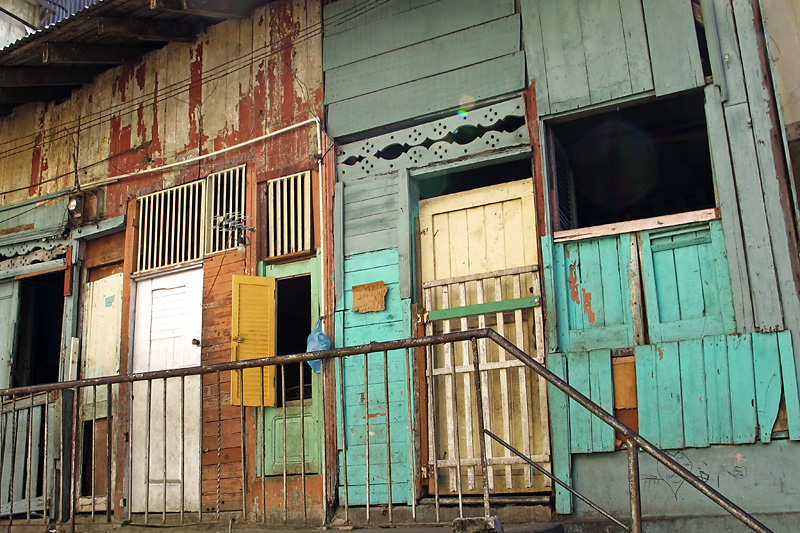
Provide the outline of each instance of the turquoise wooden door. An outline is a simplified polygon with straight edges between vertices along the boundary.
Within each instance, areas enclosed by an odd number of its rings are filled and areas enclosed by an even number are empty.
[[[705,336],[735,332],[735,326],[730,282],[725,246],[720,220],[713,220],[706,223],[641,232],[642,273],[645,293],[649,343],[697,339]]]
[[[555,280],[559,346],[562,352],[587,351],[602,348],[615,348],[634,346],[634,334],[631,285],[638,286],[638,270],[635,254],[631,253],[633,235],[621,234],[576,241],[554,243],[554,276]]]

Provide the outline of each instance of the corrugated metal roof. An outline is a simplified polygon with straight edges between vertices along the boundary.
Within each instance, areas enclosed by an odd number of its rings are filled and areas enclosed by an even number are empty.
[[[100,0],[37,0],[37,2],[54,13],[44,21],[44,27],[54,24],[86,8],[99,2]]]

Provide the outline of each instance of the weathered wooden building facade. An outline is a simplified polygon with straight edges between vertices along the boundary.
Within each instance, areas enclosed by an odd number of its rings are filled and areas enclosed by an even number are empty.
[[[327,142],[322,133],[320,2],[163,2],[106,0],[0,51],[0,71],[4,116],[0,118],[0,168],[2,195],[0,243],[1,388],[18,387],[93,377],[190,367],[264,355],[271,341],[280,353],[304,351],[306,338],[319,317],[325,317],[332,285],[326,281],[331,171],[326,172]],[[247,387],[242,401],[229,373],[165,381],[126,387],[81,391],[72,441],[79,457],[75,470],[78,511],[94,514],[110,507],[118,517],[149,511],[214,512],[240,510],[283,518],[285,481],[275,476],[281,464],[294,474],[305,456],[303,489],[297,476],[289,475],[289,520],[306,513],[319,522],[323,508],[320,377],[299,365],[289,368],[277,394],[274,375],[266,374],[266,396],[244,412],[237,403],[254,404]],[[70,450],[58,450],[43,433],[71,432],[68,401],[40,393],[30,402],[4,402],[2,423],[3,471],[2,512],[54,513],[56,486],[64,499]],[[257,436],[269,430],[298,434],[301,412],[309,435],[304,454],[293,445],[284,463],[284,446]],[[255,339],[268,320],[281,320],[282,332]],[[260,457],[243,466],[243,457]]]
[[[328,133],[337,141],[336,229],[336,345],[344,346],[429,333],[493,327],[617,417],[735,500],[756,511],[798,511],[785,486],[797,487],[784,467],[797,454],[799,433],[797,356],[800,352],[800,316],[796,189],[782,140],[783,135],[762,28],[760,2],[747,0],[605,1],[396,1],[382,3],[338,31],[326,33],[322,44]],[[627,513],[627,485],[620,436],[554,389],[550,391],[503,353],[481,347],[484,416],[492,431],[615,511]],[[363,472],[348,472],[350,502],[406,501],[435,491],[460,497],[482,493],[475,391],[470,381],[472,355],[467,343],[415,357],[414,435],[391,434],[392,450],[407,450],[409,438],[416,438],[417,456],[392,455],[392,492],[383,478],[362,484]],[[656,515],[714,513],[715,509],[652,463],[643,463],[645,511]],[[549,482],[487,439],[490,490],[517,497],[551,491]],[[374,281],[386,284],[386,310],[368,314],[353,311],[353,292]],[[364,461],[363,419],[346,415],[340,421],[351,465]],[[349,405],[358,405],[363,369],[345,364],[342,388]],[[388,402],[393,413],[403,412],[403,357],[389,361],[395,379]],[[557,512],[584,514],[591,511],[560,488],[555,491]],[[325,20],[335,20],[339,13],[368,2],[341,0],[325,5]],[[787,77],[797,70],[784,62]]]
[[[238,2],[105,0],[0,52],[0,293],[0,388],[192,367],[305,350],[306,335],[318,321],[339,347],[488,327],[494,329],[736,502],[758,512],[795,511],[800,430],[797,193],[787,146],[794,138],[784,121],[795,109],[772,88],[794,78],[760,31],[775,2],[750,0],[367,0]],[[437,504],[459,506],[488,489],[505,503],[554,503],[557,513],[585,515],[590,511],[510,452],[480,435],[479,423],[613,512],[628,513],[622,439],[497,346],[484,341],[408,350],[337,358],[316,375],[302,364],[257,374],[227,372],[86,391],[74,399],[48,393],[7,400],[0,418],[0,515],[54,509],[50,494],[76,492],[73,515],[111,509],[119,520],[131,514],[241,511],[250,519],[322,522],[334,506],[409,505],[434,494]],[[652,515],[712,514],[716,510],[652,462],[642,460],[644,510]],[[59,430],[74,451],[36,444]],[[480,390],[471,379],[473,356],[483,367]],[[484,445],[489,459],[485,476],[479,458]]]

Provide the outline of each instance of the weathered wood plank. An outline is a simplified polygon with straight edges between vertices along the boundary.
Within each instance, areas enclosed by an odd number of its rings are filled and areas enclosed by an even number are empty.
[[[762,443],[768,443],[771,439],[772,430],[777,419],[782,392],[782,386],[780,357],[777,334],[773,333],[752,333],[752,339],[753,361],[754,367],[757,419],[760,432],[760,439]]]
[[[344,253],[346,257],[357,254],[374,251],[388,249],[396,249],[396,242],[397,236],[395,228],[362,233],[347,238],[344,244]]]
[[[475,64],[519,51],[520,18],[512,15],[503,18],[448,34],[410,46],[351,63],[326,71],[325,100],[327,104],[333,103]]]
[[[661,410],[659,406],[657,373],[656,375],[656,362],[657,354],[655,345],[641,345],[635,347],[637,399],[639,418],[639,433],[648,440],[659,445],[661,441],[660,420]]]
[[[541,2],[537,0],[521,0],[520,5],[522,20],[522,37],[524,45],[529,83],[535,81],[537,110],[540,116],[548,115],[550,111],[550,103],[545,60],[545,49],[541,17]]]
[[[571,453],[587,453],[592,451],[592,414],[582,406],[570,399],[569,406],[570,444]],[[567,354],[567,367],[569,384],[587,397],[591,397],[590,382],[589,353],[581,351]]]
[[[563,256],[560,264],[556,259],[552,238],[550,234],[544,236],[540,239],[542,254],[543,278],[544,282],[543,287],[544,293],[550,295],[544,299],[547,315],[551,317],[560,317],[558,313],[560,297],[564,297],[558,293],[555,272],[563,268]],[[550,351],[564,348],[559,346],[559,335],[558,320],[547,320],[547,343]]]
[[[390,248],[386,249],[352,256],[345,261],[343,269],[344,273],[349,273],[374,269],[380,267],[397,264],[397,250]]]
[[[411,299],[413,291],[413,274],[414,268],[412,255],[414,234],[412,230],[411,205],[410,177],[406,168],[399,173],[399,191],[397,203],[398,208],[397,213],[398,257],[400,288],[400,298]]]
[[[334,206],[333,215],[333,233],[334,241],[333,245],[334,259],[334,285],[335,309],[342,309],[344,294],[343,284],[345,260],[344,255],[344,223],[343,218],[344,210],[343,206],[344,186],[342,182],[338,182],[334,184],[333,199]],[[341,320],[337,314],[336,320],[337,336],[340,343],[344,338],[338,335]]]
[[[619,0],[619,5],[625,37],[625,43],[630,75],[631,89],[634,94],[641,92],[653,90],[653,78],[645,28],[642,6],[640,0]]]
[[[626,310],[629,299],[627,296],[623,297],[623,284],[627,287],[627,274],[624,264],[620,264],[619,257],[619,251],[620,239],[601,239],[597,241],[601,270],[602,302],[602,308],[594,310],[604,325],[614,325],[623,324],[630,321]]]
[[[703,339],[703,357],[707,404],[708,436],[710,444],[732,444],[731,400],[727,348],[727,338],[723,336],[711,336]]]
[[[755,404],[755,380],[753,364],[752,340],[751,335],[727,336],[728,365],[731,370],[729,373],[731,396],[732,428],[733,440],[735,444],[750,443],[755,441],[757,434],[757,416]]]
[[[717,305],[721,314],[723,333],[732,333],[736,331],[736,319],[733,304],[731,281],[729,275],[730,269],[726,267],[728,257],[722,225],[719,221],[709,221],[709,231],[711,238],[708,261],[714,263],[713,277],[718,290],[714,293],[718,299]],[[726,258],[725,262],[719,258]]]
[[[762,54],[764,48],[762,23],[751,1],[733,0],[733,6],[737,34],[739,39],[753,133],[769,230],[769,238],[772,244],[780,298],[786,330],[800,331],[800,301],[796,276],[800,266],[798,258],[797,235],[793,214],[797,207],[792,200],[792,192],[789,188],[780,138],[777,132],[779,117],[769,108],[774,102],[766,57]],[[800,351],[800,337],[794,337],[795,349]]]
[[[519,52],[460,69],[393,87],[330,105],[328,120],[330,134],[335,137],[346,135],[399,121],[411,116],[420,117],[453,107],[453,87],[469,87],[469,101],[477,101],[523,89],[524,85],[524,54]],[[463,100],[460,105],[471,103]]]
[[[678,342],[667,342],[656,345],[655,369],[656,373],[658,405],[659,410],[660,438],[659,444],[662,448],[671,449],[683,448],[684,444],[684,431],[682,403],[679,346]]]
[[[578,6],[580,17],[580,26],[582,34],[590,101],[595,104],[632,94],[630,75],[625,38],[622,25],[620,4],[618,0],[595,0],[590,2],[581,2]]]
[[[660,96],[702,86],[704,81],[691,4],[680,0],[642,0],[656,95]]]
[[[754,312],[754,321],[756,328],[764,330],[783,330],[783,315],[777,291],[774,290],[778,283],[772,247],[772,241],[767,221],[766,210],[752,130],[750,126],[750,114],[746,103],[726,106],[724,112],[728,128],[729,141],[738,198],[738,204],[748,208],[740,210],[748,272]]]
[[[586,71],[586,61],[578,9],[578,0],[545,0],[540,3],[540,14],[550,101],[550,112],[555,113],[585,106],[591,103]]]
[[[798,391],[798,383],[796,369],[796,362],[792,345],[791,332],[786,331],[777,333],[784,395],[786,406],[789,430],[789,438],[793,440],[800,440],[800,394]]]
[[[736,327],[742,332],[751,332],[753,328],[753,312],[749,281],[743,247],[743,238],[738,206],[729,144],[721,102],[720,88],[710,85],[705,88],[705,109],[710,150],[713,163],[713,171],[722,219],[722,228],[726,253],[728,259],[729,279],[732,297],[732,308]],[[717,273],[725,279],[725,271]]]
[[[397,204],[397,194],[375,196],[371,198],[355,202],[346,202],[344,208],[344,221],[346,222],[365,217],[378,214],[388,214],[392,215],[396,214]]]
[[[705,447],[709,445],[709,429],[708,402],[703,353],[703,342],[699,339],[687,341],[682,341],[679,346],[680,352],[679,356],[684,437],[684,444],[688,447]]]
[[[514,14],[514,0],[441,0],[370,22],[362,23],[351,29],[334,33],[335,29],[325,35],[323,42],[325,53],[323,57],[323,67],[325,71],[353,62],[418,43],[480,24],[495,19]],[[435,25],[429,22],[436,21]]]
[[[367,3],[362,0],[339,0],[335,2],[327,2],[323,7],[323,17],[326,28],[326,34],[333,34],[344,31],[359,25],[363,25],[390,17],[434,2],[439,0],[396,0],[374,4]]]
[[[551,428],[551,460],[554,476],[571,486],[571,465],[570,442],[569,412],[567,396],[563,392],[551,385],[548,385],[549,413]],[[556,512],[562,514],[569,514],[572,510],[572,498],[571,493],[559,485],[555,486],[555,504]],[[561,353],[551,352],[546,355],[547,368],[564,380],[566,376],[565,365],[565,358]]]
[[[613,383],[611,369],[611,349],[600,349],[589,352],[590,387],[591,399],[613,417],[614,409]],[[591,446],[593,452],[614,451],[615,447],[615,433],[613,428],[592,414],[591,427]]]

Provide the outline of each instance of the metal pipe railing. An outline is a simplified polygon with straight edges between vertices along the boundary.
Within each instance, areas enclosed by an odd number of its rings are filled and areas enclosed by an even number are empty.
[[[0,390],[0,402],[5,406],[6,402],[11,405],[11,411],[3,415],[2,447],[6,447],[7,426],[11,424],[11,448],[17,447],[21,412],[17,407],[18,398],[22,395],[33,395],[39,393],[46,393],[43,410],[46,427],[48,418],[47,406],[51,391],[72,391],[73,395],[63,395],[71,399],[72,407],[71,450],[64,455],[70,462],[71,471],[69,480],[61,479],[62,494],[65,487],[69,487],[67,501],[62,498],[58,500],[69,505],[67,516],[75,528],[75,518],[78,513],[78,495],[79,489],[76,484],[81,468],[79,458],[83,449],[78,447],[80,412],[79,394],[82,389],[93,390],[92,407],[91,483],[92,515],[94,517],[95,495],[95,450],[96,431],[94,427],[97,408],[96,387],[106,386],[108,406],[108,453],[106,519],[109,520],[112,506],[111,473],[112,468],[111,411],[114,385],[129,384],[129,431],[140,431],[134,427],[133,413],[134,401],[133,383],[146,382],[144,413],[144,463],[142,467],[144,471],[143,517],[147,523],[151,514],[150,503],[150,465],[151,432],[156,428],[163,430],[164,442],[160,442],[164,456],[160,467],[163,471],[162,521],[166,523],[167,519],[168,462],[167,457],[168,446],[166,441],[170,426],[167,418],[166,409],[172,395],[167,393],[168,382],[173,379],[179,379],[181,383],[180,400],[180,420],[182,441],[184,436],[184,405],[186,396],[184,392],[186,378],[192,376],[200,376],[200,388],[204,386],[202,376],[215,374],[216,380],[216,458],[215,517],[219,519],[222,508],[221,466],[222,462],[222,372],[239,373],[239,396],[243,399],[243,374],[245,369],[268,366],[281,367],[282,405],[286,406],[286,384],[285,369],[286,365],[318,359],[338,359],[338,373],[340,389],[338,407],[341,415],[342,473],[342,499],[345,511],[345,520],[349,522],[350,491],[353,486],[348,472],[348,441],[345,429],[348,423],[345,408],[344,358],[353,355],[363,355],[364,389],[363,393],[364,411],[364,441],[366,445],[364,451],[366,518],[370,520],[372,485],[371,464],[369,445],[372,431],[385,430],[387,463],[385,472],[387,476],[386,487],[389,514],[392,514],[392,445],[391,441],[392,431],[389,414],[388,353],[394,350],[402,351],[406,355],[407,402],[411,403],[410,388],[411,378],[408,359],[411,349],[422,347],[430,348],[436,345],[443,345],[452,351],[456,343],[465,343],[468,349],[471,345],[472,359],[473,385],[476,391],[475,397],[480,446],[480,463],[474,462],[462,463],[460,446],[456,445],[454,450],[456,457],[455,467],[450,466],[446,468],[455,468],[456,489],[458,493],[459,516],[463,516],[464,495],[461,480],[461,469],[463,464],[472,471],[479,465],[482,470],[484,511],[488,516],[490,500],[489,462],[487,458],[487,443],[485,435],[499,441],[497,436],[492,433],[486,427],[484,397],[482,374],[488,369],[481,369],[481,359],[478,347],[478,339],[486,339],[517,359],[528,368],[626,437],[628,441],[629,487],[631,499],[631,531],[641,531],[641,508],[638,475],[638,449],[641,448],[738,519],[756,531],[769,531],[767,528],[719,493],[704,483],[666,454],[616,419],[516,346],[491,329],[484,328],[423,337],[369,344],[310,353],[303,353],[193,367],[171,369],[89,379]],[[301,438],[300,449],[299,482],[304,492],[306,481],[306,436],[304,403],[305,397],[305,384],[301,367],[300,374],[300,432]],[[242,497],[241,508],[244,518],[247,518],[248,477],[244,463],[246,455],[247,440],[245,434],[247,427],[245,423],[246,410],[243,406],[239,409],[242,453]],[[383,398],[386,402],[385,423],[371,425],[370,418],[375,415],[370,410],[370,389],[372,385],[383,385]],[[286,420],[284,415],[283,451],[284,521],[288,519],[288,501],[286,497],[288,490],[288,472],[286,442],[287,435]],[[154,380],[163,381],[164,390],[161,398],[164,411],[161,425],[157,423],[159,413],[153,413],[153,404],[152,384]],[[10,469],[11,485],[9,489],[10,516],[14,514],[15,486],[15,476],[22,475],[14,471],[17,461],[12,460],[10,465],[0,465],[0,474],[5,466]],[[383,383],[370,383],[382,381],[377,374],[370,379],[369,360],[371,354],[376,356],[383,355]],[[203,451],[200,456],[198,475],[198,519],[202,520],[203,494]],[[433,472],[436,501],[437,521],[439,518],[439,499],[437,462],[434,456],[433,461]],[[184,448],[180,452],[181,501],[184,497]],[[199,408],[201,424],[200,433],[201,450],[209,451],[202,443],[203,437],[203,400],[201,396]],[[428,392],[432,410],[436,408],[435,387],[429,386]],[[455,365],[446,370],[446,376],[452,380],[454,392],[456,382]],[[303,494],[302,503],[302,514],[304,522],[308,521],[308,512],[306,499]],[[128,499],[132,498],[134,489],[132,480],[133,475],[128,473]],[[29,506],[32,495],[29,466],[27,496]],[[45,510],[47,505],[47,467],[44,472],[45,499]],[[180,502],[180,519],[183,524],[184,501]],[[525,462],[533,464],[530,457],[515,451],[517,455],[522,455]],[[32,430],[31,411],[29,410],[28,433]],[[409,438],[413,441],[414,436],[413,428],[409,428]],[[457,414],[453,422],[457,431],[459,422]],[[260,404],[264,404],[264,387],[262,378],[262,398]],[[31,464],[31,452],[28,450],[27,465]],[[26,445],[30,449],[32,436],[29,436]],[[262,502],[263,512],[267,512],[266,501]],[[262,469],[266,467],[265,462],[267,456],[263,455]],[[409,426],[411,423],[411,407],[409,406]],[[266,492],[262,479],[262,495]],[[468,356],[465,356],[465,365],[469,365]],[[15,457],[16,450],[12,449],[11,457]],[[131,513],[129,500],[127,515]],[[62,432],[62,437],[66,438],[68,434]],[[45,449],[49,446],[45,437]],[[130,462],[133,454],[128,453]],[[213,418],[207,422],[214,424]],[[262,438],[262,445],[267,445]],[[30,510],[27,517],[30,521]],[[8,416],[13,417],[9,422]],[[412,450],[412,464],[414,455]]]

